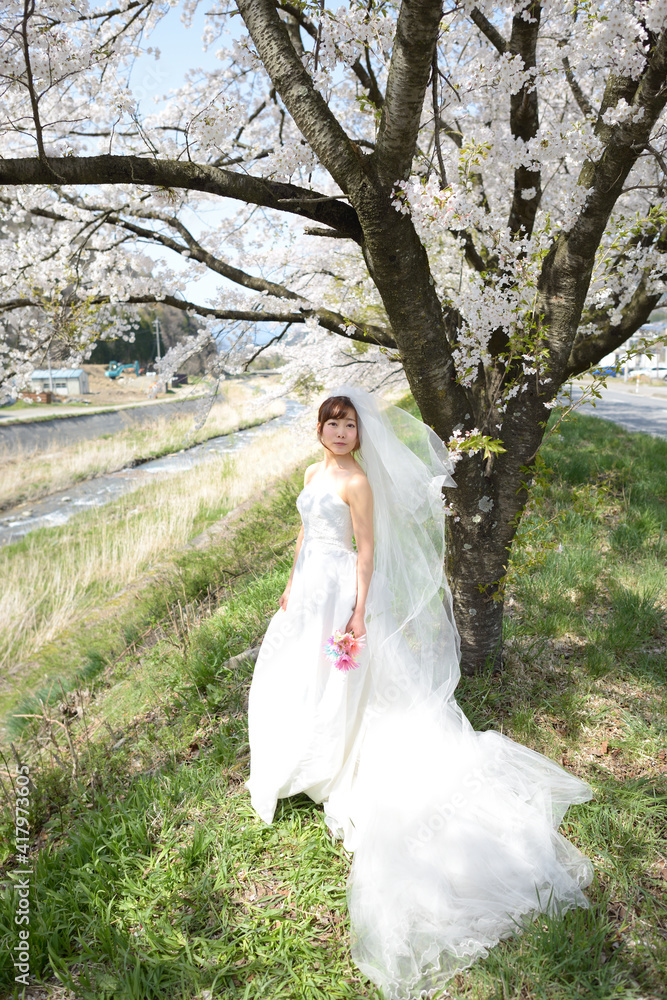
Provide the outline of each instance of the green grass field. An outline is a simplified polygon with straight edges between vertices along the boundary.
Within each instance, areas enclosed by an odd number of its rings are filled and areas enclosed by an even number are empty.
[[[260,641],[288,573],[299,520],[293,503],[301,484],[297,474],[254,507],[215,550],[181,562],[188,599],[173,597],[141,638],[100,665],[95,679],[69,688],[16,738],[16,755],[30,764],[32,779],[31,966],[42,997],[92,1000],[172,998],[379,999],[379,994],[350,963],[344,890],[350,860],[328,834],[321,809],[304,797],[283,801],[270,828],[254,817],[244,785],[248,762],[246,698],[253,665],[228,659]],[[550,474],[540,478],[514,554],[507,599],[505,672],[463,680],[457,696],[477,729],[496,728],[563,763],[594,786],[594,801],[569,810],[562,831],[596,863],[589,909],[570,913],[562,920],[541,918],[449,984],[448,996],[478,1000],[658,1000],[667,980],[667,926],[665,678],[667,671],[666,442],[629,433],[592,418],[573,417],[542,451]],[[9,812],[4,812],[0,878],[6,887],[0,910],[0,992],[13,996],[11,954],[17,898],[9,886],[16,865]],[[6,798],[11,803],[15,761],[8,758],[1,775]],[[214,595],[205,582],[217,572]]]

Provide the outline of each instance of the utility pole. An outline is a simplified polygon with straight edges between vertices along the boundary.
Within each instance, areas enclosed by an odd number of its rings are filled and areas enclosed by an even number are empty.
[[[161,358],[160,333],[160,322],[157,316],[154,321],[155,332],[156,336],[156,349],[157,347],[156,361],[160,362]]]
[[[53,382],[51,362],[50,353],[50,346],[47,351],[47,356],[49,375],[49,385],[50,391],[53,395]]]

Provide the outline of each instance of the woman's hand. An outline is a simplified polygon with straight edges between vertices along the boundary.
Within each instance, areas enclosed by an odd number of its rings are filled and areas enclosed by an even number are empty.
[[[364,612],[360,610],[355,609],[350,619],[347,624],[345,631],[348,632],[352,632],[356,638],[360,638],[365,635],[366,631],[364,619]]]
[[[286,611],[291,588],[291,583],[285,589],[279,600],[279,607],[284,611]]]

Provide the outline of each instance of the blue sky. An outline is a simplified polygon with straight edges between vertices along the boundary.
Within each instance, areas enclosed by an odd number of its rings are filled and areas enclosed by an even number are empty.
[[[144,55],[136,60],[132,70],[131,81],[132,89],[142,100],[142,112],[151,113],[155,106],[152,99],[182,85],[185,81],[187,71],[194,68],[213,69],[217,64],[214,53],[217,45],[204,52],[202,40],[205,18],[205,7],[200,4],[191,25],[186,28],[181,19],[182,10],[180,5],[169,10],[150,37],[145,39],[145,46],[160,49],[160,57],[157,61],[153,55]]]
[[[210,70],[219,65],[214,53],[220,46],[216,44],[205,52],[202,41],[207,6],[200,4],[191,25],[186,28],[181,19],[181,5],[170,9],[151,36],[145,39],[145,47],[159,48],[160,58],[145,54],[136,60],[132,68],[130,84],[133,93],[139,100],[142,114],[153,114],[156,108],[155,98],[159,98],[184,84],[188,70],[199,68]],[[185,294],[190,299],[204,304],[220,285],[221,278],[210,272],[202,280],[189,282]],[[164,259],[173,269],[187,269],[187,264],[176,255],[160,248],[144,244],[144,248],[153,259]],[[186,221],[197,234],[196,220],[193,216]]]

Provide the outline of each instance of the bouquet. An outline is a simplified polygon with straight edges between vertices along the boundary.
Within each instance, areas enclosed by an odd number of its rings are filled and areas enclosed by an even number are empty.
[[[354,659],[365,646],[365,636],[357,638],[353,633],[342,633],[337,629],[332,636],[326,641],[324,648],[326,655],[330,658],[337,669],[345,672],[357,668],[360,664]]]

